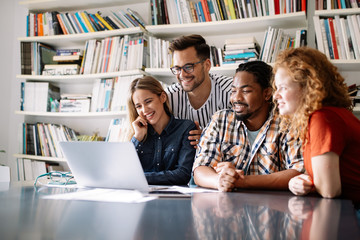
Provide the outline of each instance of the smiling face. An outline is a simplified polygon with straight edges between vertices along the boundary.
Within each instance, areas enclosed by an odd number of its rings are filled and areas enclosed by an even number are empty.
[[[155,94],[148,90],[137,89],[133,94],[132,99],[136,110],[140,117],[146,119],[148,123],[154,126],[155,125],[159,123],[164,119],[168,119],[167,118],[163,116],[167,116],[167,115],[164,108],[164,103],[166,100],[166,93],[164,92],[159,96]]]
[[[299,105],[301,96],[302,90],[299,83],[293,81],[292,77],[289,74],[285,68],[279,67],[275,74],[275,81],[276,91],[273,98],[277,101],[278,105],[279,113],[282,115],[291,115],[295,113]]]
[[[211,64],[209,59],[206,59],[205,61],[194,65],[194,71],[190,73],[187,73],[183,70],[181,70],[181,73],[176,75],[176,77],[185,92],[191,92],[200,86],[204,81],[210,69]],[[191,64],[199,62],[201,59],[198,58],[194,47],[189,47],[184,50],[178,51],[174,51],[173,56],[174,66],[182,67],[186,64]]]
[[[250,120],[263,119],[263,114],[267,115],[268,107],[268,101],[271,97],[271,88],[262,89],[261,85],[256,81],[256,77],[252,74],[245,71],[240,71],[242,72],[237,72],[234,78],[232,87],[231,88],[231,93],[230,102],[232,103],[235,114],[237,119],[243,121]]]

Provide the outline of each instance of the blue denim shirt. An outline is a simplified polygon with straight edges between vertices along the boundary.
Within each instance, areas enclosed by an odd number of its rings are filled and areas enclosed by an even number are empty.
[[[189,131],[197,128],[191,120],[184,120],[176,119],[171,115],[170,121],[160,135],[155,131],[151,125],[148,125],[148,129],[147,136],[144,142],[140,142],[133,136],[131,140],[135,146],[143,168],[147,180],[149,184],[168,185],[184,185],[189,183],[196,149],[191,145],[188,139]]]

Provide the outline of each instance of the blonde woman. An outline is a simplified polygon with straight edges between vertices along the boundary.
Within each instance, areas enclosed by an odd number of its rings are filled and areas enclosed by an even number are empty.
[[[275,89],[274,98],[282,118],[281,125],[281,130],[290,129],[302,140],[304,153],[304,162],[307,173],[292,178],[289,182],[289,189],[296,195],[304,195],[315,190],[324,198],[342,197],[352,199],[357,209],[359,207],[360,195],[360,122],[351,112],[352,106],[344,79],[338,72],[336,67],[331,64],[324,54],[314,49],[303,47],[284,51],[277,58],[274,69],[275,76],[273,85]]]
[[[129,116],[132,127],[131,141],[135,146],[141,162],[147,180],[149,184],[169,185],[185,185],[189,182],[195,153],[195,148],[190,144],[189,135],[189,131],[197,128],[191,120],[185,120],[175,119],[170,110],[167,95],[159,82],[151,76],[144,76],[146,77],[136,79],[131,83],[130,90],[130,97],[128,101]]]

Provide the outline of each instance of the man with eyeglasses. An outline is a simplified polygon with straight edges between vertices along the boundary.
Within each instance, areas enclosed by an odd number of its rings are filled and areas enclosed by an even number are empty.
[[[209,73],[211,67],[210,54],[210,48],[206,41],[201,35],[193,35],[183,36],[174,40],[168,49],[173,53],[173,66],[171,69],[172,73],[176,76],[178,83],[172,85],[167,88],[167,92],[172,110],[175,117],[182,119],[188,119],[193,121],[197,124],[198,130],[191,131],[189,139],[192,140],[191,144],[196,146],[201,134],[201,129],[205,127],[210,120],[212,115],[217,111],[222,109],[231,108],[230,101],[230,95],[232,78],[224,76]]]

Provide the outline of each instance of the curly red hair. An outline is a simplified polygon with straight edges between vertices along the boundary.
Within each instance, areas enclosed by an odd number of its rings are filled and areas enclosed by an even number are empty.
[[[281,52],[276,59],[273,70],[274,74],[279,68],[283,68],[287,70],[293,81],[299,83],[302,89],[302,93],[299,106],[295,113],[291,115],[285,115],[281,116],[281,122],[280,129],[283,131],[288,130],[294,133],[296,137],[300,138],[304,144],[307,142],[306,135],[308,128],[308,121],[311,114],[324,106],[329,106],[340,107],[352,110],[352,103],[348,93],[348,89],[343,77],[340,74],[335,66],[329,61],[325,55],[317,50],[307,47],[301,47],[299,48],[288,49]],[[276,91],[276,87],[273,80],[272,85]]]

